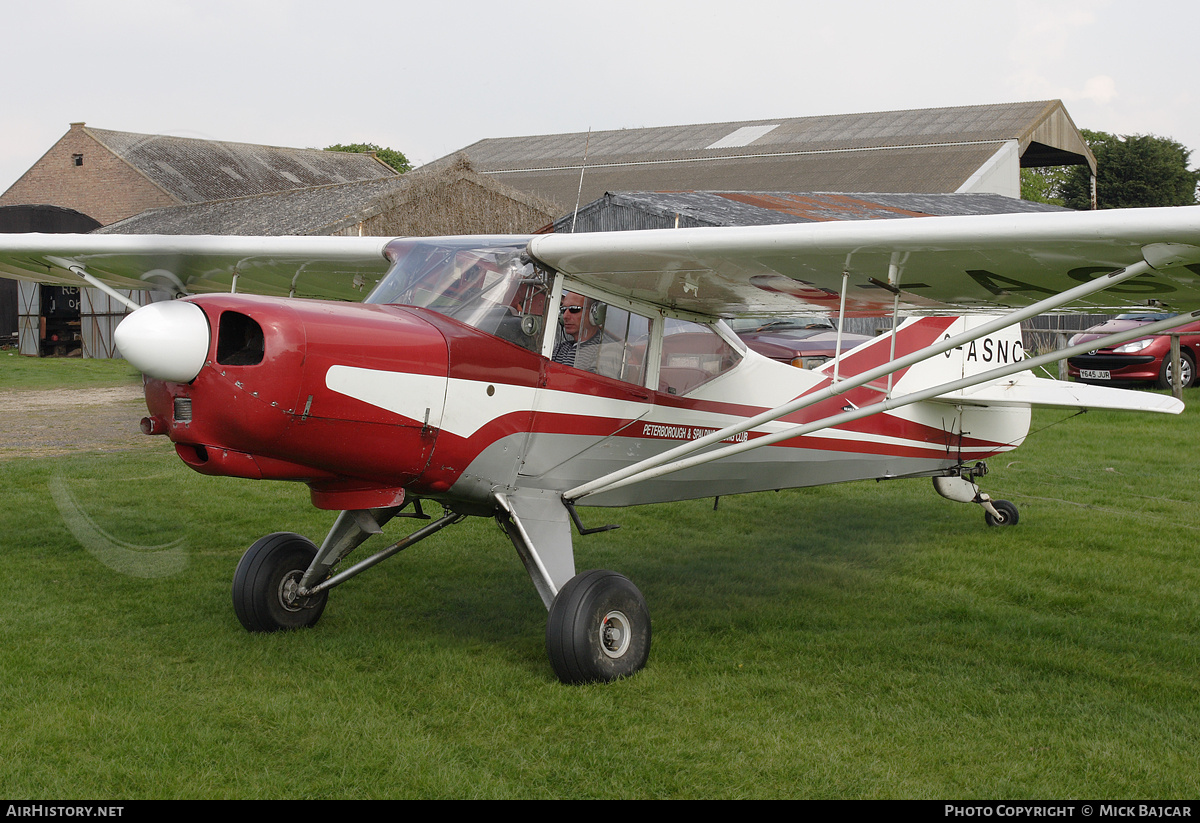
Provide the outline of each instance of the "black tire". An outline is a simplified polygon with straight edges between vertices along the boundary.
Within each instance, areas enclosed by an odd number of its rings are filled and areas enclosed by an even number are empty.
[[[651,624],[645,601],[637,587],[626,577],[609,570],[591,570],[576,575],[560,590],[549,611],[546,640],[547,655],[556,674],[563,683],[608,682],[633,675],[646,665],[651,645]]]
[[[319,620],[327,601],[327,591],[305,598],[295,598],[293,590],[317,553],[315,545],[302,535],[280,532],[263,537],[250,546],[240,560],[233,579],[232,596],[234,610],[243,626],[250,632],[272,632],[311,627]]]
[[[1182,388],[1190,388],[1195,381],[1196,375],[1195,361],[1192,355],[1185,351],[1180,351],[1180,367],[1182,382]],[[1164,358],[1156,384],[1159,389],[1173,389],[1171,377],[1171,358],[1169,352]]]
[[[1016,525],[1019,520],[1019,514],[1016,506],[1008,500],[992,500],[991,503],[1001,517],[997,518],[985,510],[985,521],[988,526],[1009,526]]]

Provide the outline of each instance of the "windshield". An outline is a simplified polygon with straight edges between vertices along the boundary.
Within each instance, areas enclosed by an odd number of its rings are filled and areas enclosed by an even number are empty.
[[[540,340],[549,286],[546,273],[535,268],[525,253],[526,241],[509,239],[467,238],[441,238],[436,240],[410,239],[389,243],[388,254],[397,262],[364,302],[379,304],[398,304],[430,309],[480,330],[533,349]]]

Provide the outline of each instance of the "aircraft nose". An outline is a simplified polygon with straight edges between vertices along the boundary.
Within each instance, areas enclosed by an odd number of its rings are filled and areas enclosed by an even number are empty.
[[[130,363],[147,376],[164,381],[185,383],[195,379],[206,360],[210,344],[210,331],[207,319],[202,309],[194,303],[180,300],[149,304],[133,312],[120,323],[114,334],[114,340],[120,352]]]

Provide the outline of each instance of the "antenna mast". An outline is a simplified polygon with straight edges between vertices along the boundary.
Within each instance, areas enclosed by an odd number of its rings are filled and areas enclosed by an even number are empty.
[[[585,144],[585,149],[581,171],[579,185],[577,195],[577,200],[572,220],[571,233],[574,233],[581,198],[582,186],[585,171],[588,152],[590,144],[590,127],[589,127]]]

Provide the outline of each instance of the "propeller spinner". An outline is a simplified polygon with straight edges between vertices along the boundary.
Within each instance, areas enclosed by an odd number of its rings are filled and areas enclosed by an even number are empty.
[[[206,360],[210,346],[211,333],[204,311],[194,303],[181,300],[149,304],[128,315],[119,325],[114,334],[114,339],[121,354],[142,373],[152,378],[171,382],[188,383],[198,375]]]

